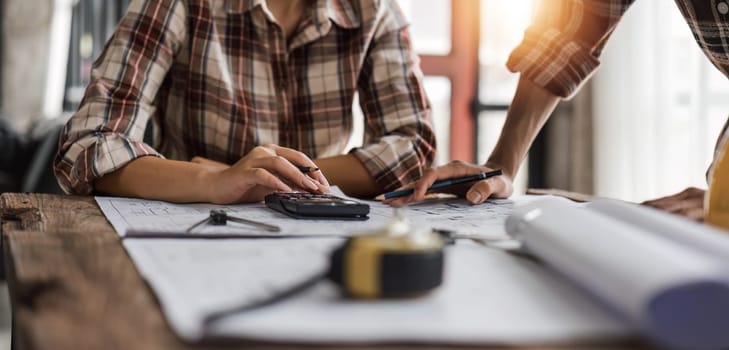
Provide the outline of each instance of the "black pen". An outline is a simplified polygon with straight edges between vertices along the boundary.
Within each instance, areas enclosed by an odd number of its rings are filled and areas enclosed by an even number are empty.
[[[321,170],[317,167],[301,166],[295,166],[303,173],[309,173],[311,172]]]
[[[441,180],[435,182],[429,187],[427,191],[430,191],[454,185],[477,181],[504,174],[502,171],[503,170],[499,169],[488,172],[482,172],[477,174]],[[385,193],[383,193],[384,199],[389,199],[407,196],[414,192],[413,188],[399,190]]]

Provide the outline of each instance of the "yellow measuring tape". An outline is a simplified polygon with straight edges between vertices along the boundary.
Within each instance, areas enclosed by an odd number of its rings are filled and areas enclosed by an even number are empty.
[[[399,215],[381,231],[350,238],[332,254],[329,278],[340,286],[348,296],[367,299],[417,296],[428,292],[442,284],[444,260],[444,243],[441,236],[428,230],[416,232],[411,226]]]

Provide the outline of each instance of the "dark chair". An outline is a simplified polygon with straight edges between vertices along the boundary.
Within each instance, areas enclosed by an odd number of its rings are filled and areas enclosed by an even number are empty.
[[[59,194],[63,193],[55,178],[53,170],[53,162],[57,149],[59,133],[63,127],[61,120],[49,120],[38,124],[32,131],[29,138],[32,149],[32,155],[21,182],[21,192],[27,192],[48,193]],[[66,118],[58,118],[64,120]]]
[[[30,144],[25,136],[19,133],[14,129],[10,125],[5,119],[0,117],[0,148],[3,152],[0,152],[0,192],[19,191],[21,179],[28,165],[31,151]]]
[[[58,120],[45,120],[37,124],[28,135],[24,135],[14,130],[5,120],[0,118],[0,149],[4,150],[0,154],[0,192],[29,192],[52,193],[63,193],[58,185],[53,174],[52,164],[56,151],[58,136],[63,124]]]

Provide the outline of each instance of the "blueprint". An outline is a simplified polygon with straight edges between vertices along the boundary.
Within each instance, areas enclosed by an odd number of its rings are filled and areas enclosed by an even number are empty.
[[[196,339],[203,336],[205,318],[213,314],[266,303],[292,287],[305,284],[313,278],[317,278],[327,271],[330,251],[342,242],[342,238],[309,238],[305,239],[242,239],[220,240],[160,239],[126,239],[121,241],[140,273],[148,282],[155,292],[164,312],[175,331],[187,338]]]
[[[376,201],[361,201],[370,205],[369,219],[364,221],[301,220],[291,218],[268,208],[262,203],[231,205],[217,205],[201,203],[185,204],[177,204],[160,201],[114,197],[96,197],[96,201],[120,237],[201,237],[205,238],[222,237],[285,237],[298,236],[343,237],[368,233],[378,230],[396,214],[392,207]],[[497,239],[506,237],[503,222],[516,206],[525,204],[545,196],[516,196],[509,199],[491,200],[481,205],[474,206],[469,204],[463,199],[437,199],[409,206],[404,209],[407,217],[416,226],[452,231],[461,234]],[[211,209],[221,209],[233,216],[279,226],[282,231],[273,233],[255,227],[230,222],[224,226],[205,225],[195,229],[192,234],[185,232],[190,226],[208,217]],[[333,193],[341,197],[347,197],[335,188]]]
[[[630,337],[634,332],[584,292],[547,270],[539,263],[494,247],[462,239],[445,248],[444,283],[438,289],[420,298],[358,301],[344,298],[334,285],[326,279],[331,251],[344,242],[341,237],[371,232],[382,227],[395,213],[392,208],[379,202],[365,201],[372,207],[368,221],[317,221],[292,219],[267,208],[261,203],[224,206],[205,204],[176,204],[138,199],[97,197],[97,202],[121,237],[148,237],[144,239],[124,239],[122,243],[139,271],[154,292],[171,327],[182,339],[192,342],[211,339],[242,339],[281,343],[348,344],[402,342],[446,344],[550,344]],[[404,213],[414,226],[442,229],[486,239],[505,237],[504,220],[517,208],[543,196],[519,196],[506,200],[497,200],[473,207],[460,199],[440,199],[409,206]],[[190,225],[205,218],[211,209],[223,209],[232,215],[280,226],[282,232],[272,233],[241,225],[205,226],[191,234],[185,232]],[[177,237],[254,237],[258,239],[155,239],[166,235]],[[269,236],[297,237],[286,239],[265,239]]]
[[[320,277],[327,271],[329,250],[343,241],[335,238],[309,238],[305,239],[239,239],[229,240],[151,239],[124,239],[123,243],[140,272],[152,287],[171,327],[182,339],[196,342],[207,338],[241,339],[300,344],[304,343],[325,344],[401,342],[448,344],[545,344],[586,341],[631,336],[631,329],[604,309],[587,294],[531,260],[463,240],[446,248],[444,284],[433,292],[419,298],[363,301],[344,298],[334,284]],[[275,298],[293,287],[300,291],[285,298]],[[226,311],[222,317],[210,321],[210,316]],[[274,298],[277,302],[250,308]],[[296,287],[312,281],[305,289]]]

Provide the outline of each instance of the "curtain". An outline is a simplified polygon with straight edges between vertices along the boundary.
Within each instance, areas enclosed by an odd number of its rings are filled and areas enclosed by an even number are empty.
[[[706,187],[705,171],[711,160],[713,145],[722,123],[729,112],[726,95],[729,85],[724,77],[712,67],[692,38],[690,30],[673,2],[662,0],[643,0],[635,3],[618,26],[602,55],[602,66],[592,79],[592,105],[594,129],[594,153],[595,191],[597,195],[639,201],[674,193],[688,186]]]

